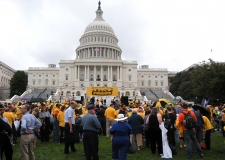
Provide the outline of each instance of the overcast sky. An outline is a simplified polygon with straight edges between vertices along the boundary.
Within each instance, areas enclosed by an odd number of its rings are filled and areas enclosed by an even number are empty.
[[[119,41],[119,45],[122,50],[122,60],[137,60],[139,65],[147,64],[151,68],[168,68],[169,71],[180,71],[188,67],[194,63],[198,63],[211,58],[216,61],[225,61],[225,0],[102,0],[103,17],[106,22],[111,25]],[[98,0],[6,0],[0,0],[0,60],[16,70],[26,70],[30,67],[47,67],[48,64],[58,64],[60,60],[71,60],[75,59],[75,50],[79,43],[79,39],[82,35],[87,25],[95,19],[95,12],[98,6]]]

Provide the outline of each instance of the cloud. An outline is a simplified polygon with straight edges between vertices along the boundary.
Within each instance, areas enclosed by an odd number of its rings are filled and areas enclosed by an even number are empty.
[[[202,0],[196,1],[192,0],[188,1],[179,1],[175,0],[167,1],[160,1],[144,0],[140,1],[130,0],[104,0],[102,3],[103,17],[112,27],[119,41],[118,45],[121,47],[123,60],[137,60],[140,65],[146,64],[153,68],[167,68],[171,71],[180,71],[195,63],[211,58],[217,61],[225,61],[223,54],[225,51],[225,24],[223,20],[225,19],[225,11],[223,7],[225,5],[225,1],[219,1]],[[93,21],[95,17],[95,12],[98,6],[98,1],[88,0],[66,0],[68,1],[52,0],[47,1],[41,0],[37,1],[9,0],[0,2],[0,60],[15,69],[21,69],[26,70],[30,67],[45,67],[50,63],[58,64],[60,60],[70,60],[75,59],[75,50],[79,44],[79,39],[82,35],[87,25]]]

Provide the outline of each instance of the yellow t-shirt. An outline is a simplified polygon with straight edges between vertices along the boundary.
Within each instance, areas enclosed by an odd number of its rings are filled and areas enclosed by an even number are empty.
[[[204,121],[204,128],[205,130],[209,130],[213,128],[212,124],[211,123],[207,117],[206,116],[202,116],[202,117]]]
[[[12,127],[12,123],[13,123],[15,119],[13,113],[11,112],[4,112],[3,116],[7,118],[9,122],[11,127]]]
[[[59,126],[61,127],[65,127],[64,117],[64,113],[66,112],[62,111],[64,112],[60,111],[59,112],[57,118],[59,122]]]
[[[113,120],[116,118],[117,114],[116,110],[114,108],[110,107],[108,107],[105,112],[105,115],[106,119]]]

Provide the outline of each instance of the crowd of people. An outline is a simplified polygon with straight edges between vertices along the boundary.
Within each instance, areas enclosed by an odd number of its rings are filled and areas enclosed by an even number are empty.
[[[172,158],[172,156],[177,154],[177,147],[183,148],[186,147],[187,157],[192,158],[195,151],[199,157],[203,158],[202,146],[207,150],[211,150],[211,133],[214,131],[221,131],[223,136],[225,136],[225,106],[214,106],[210,105],[206,106],[207,114],[201,112],[201,106],[193,109],[191,104],[183,103],[175,104],[159,107],[154,107],[150,104],[142,103],[133,100],[129,101],[128,105],[124,104],[119,100],[113,99],[110,105],[106,106],[103,99],[97,100],[93,98],[89,100],[87,98],[83,104],[79,103],[74,100],[65,100],[61,103],[56,101],[41,103],[31,103],[19,102],[15,104],[0,104],[0,148],[1,160],[4,152],[6,160],[12,159],[13,150],[11,146],[17,144],[17,137],[20,136],[20,142],[21,156],[23,160],[34,159],[33,147],[38,147],[36,142],[39,138],[42,143],[49,143],[51,133],[52,135],[52,140],[64,145],[64,154],[69,154],[70,152],[76,152],[75,144],[83,141],[84,152],[87,160],[98,160],[99,135],[105,136],[112,140],[112,159],[126,160],[127,154],[131,145],[134,141],[138,152],[142,149],[143,143],[145,148],[149,148],[152,154],[157,154],[163,158]],[[205,141],[203,144],[203,138]]]

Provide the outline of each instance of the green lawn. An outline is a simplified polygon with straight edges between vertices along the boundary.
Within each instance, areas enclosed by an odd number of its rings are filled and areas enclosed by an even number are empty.
[[[71,151],[69,155],[64,155],[63,153],[64,145],[61,145],[57,143],[52,142],[48,143],[43,143],[39,142],[38,141],[36,149],[35,147],[34,149],[36,160],[75,160],[85,160],[82,141],[80,144],[76,144],[76,148],[78,151],[74,153],[72,152]],[[225,138],[223,138],[221,133],[216,132],[212,134],[212,142],[211,149],[210,151],[204,150],[203,151],[204,155],[204,159],[209,160],[221,160],[225,159]],[[99,136],[99,156],[100,160],[111,160],[111,140],[103,136]],[[152,155],[150,149],[145,149],[143,146],[140,151],[136,152],[136,154],[130,155],[128,154],[127,160],[157,160],[162,159],[156,155]],[[177,147],[178,153],[178,155],[174,156],[173,159],[181,160],[182,159],[186,159],[186,155],[185,148],[180,149],[182,148]],[[20,151],[19,144],[13,146],[14,152],[13,156],[13,160],[20,160]],[[195,153],[193,158],[196,159],[200,159],[196,153]],[[219,153],[218,151],[222,151],[224,153]]]

